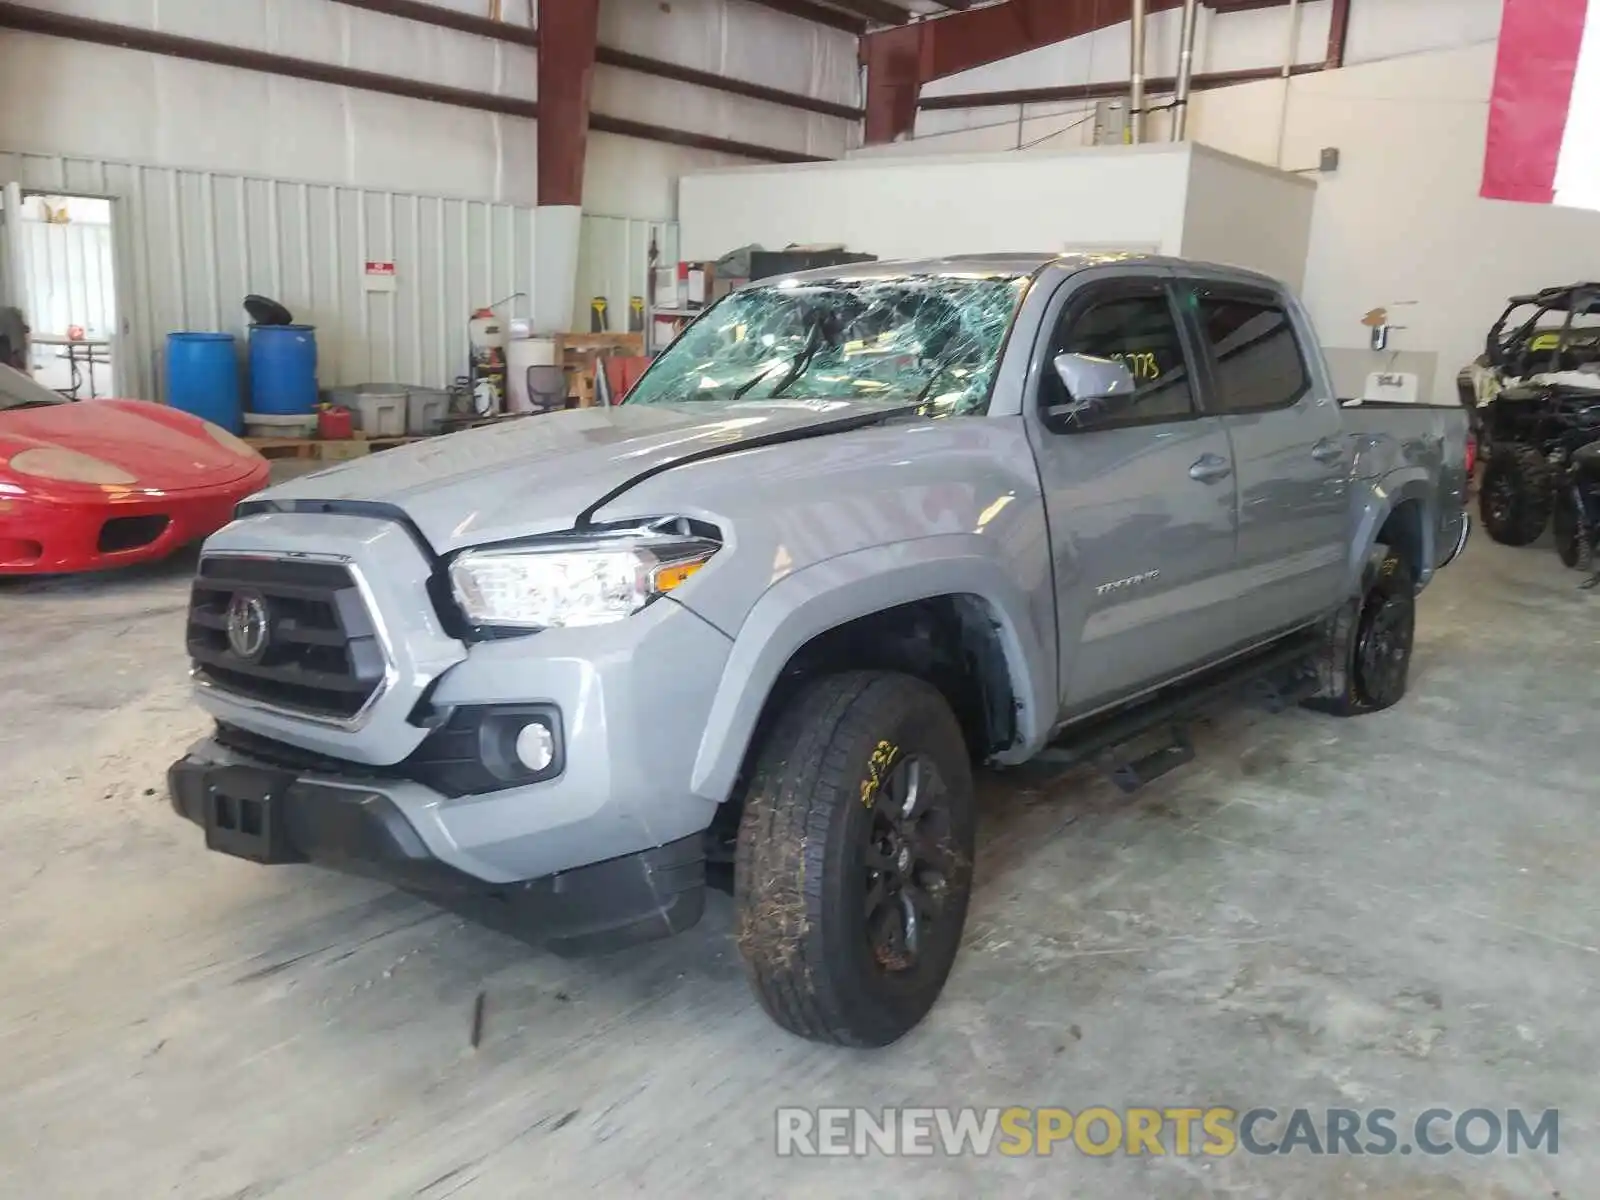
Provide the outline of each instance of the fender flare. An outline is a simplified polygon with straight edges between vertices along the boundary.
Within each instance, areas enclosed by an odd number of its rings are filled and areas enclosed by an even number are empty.
[[[720,803],[730,796],[766,701],[791,657],[815,637],[852,620],[900,605],[943,595],[972,595],[986,602],[994,616],[1014,693],[1019,701],[1017,744],[996,758],[1020,762],[1042,745],[1057,714],[1055,647],[1043,645],[1030,617],[1028,599],[1022,588],[989,553],[985,540],[971,534],[952,534],[863,549],[820,562],[783,578],[760,597],[739,629],[715,694],[694,764],[691,785],[694,794]]]
[[[1344,594],[1357,595],[1365,585],[1365,573],[1372,551],[1387,520],[1403,504],[1416,500],[1422,507],[1421,536],[1421,562],[1416,576],[1419,587],[1431,579],[1435,557],[1435,542],[1437,537],[1434,486],[1422,467],[1409,467],[1396,470],[1380,478],[1368,481],[1355,504],[1354,532],[1347,561]]]

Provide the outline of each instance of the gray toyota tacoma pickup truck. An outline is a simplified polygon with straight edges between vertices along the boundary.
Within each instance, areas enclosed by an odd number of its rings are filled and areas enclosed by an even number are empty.
[[[1135,254],[872,263],[759,283],[713,304],[660,356],[621,405],[509,422],[393,450],[279,486],[247,501],[202,550],[186,634],[199,699],[216,728],[169,770],[171,802],[215,850],[264,863],[312,862],[376,877],[564,952],[588,952],[682,931],[701,916],[707,882],[732,877],[738,943],[762,1005],[794,1033],[849,1045],[884,1045],[911,1029],[935,1003],[958,949],[972,885],[975,763],[1102,762],[1130,789],[1189,756],[1182,718],[1235,689],[1351,716],[1392,706],[1405,692],[1417,593],[1465,544],[1466,422],[1459,406],[1340,406],[1305,311],[1275,280],[1238,270]]]

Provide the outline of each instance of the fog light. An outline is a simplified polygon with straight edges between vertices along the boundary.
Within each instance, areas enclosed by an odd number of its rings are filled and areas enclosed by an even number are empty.
[[[534,721],[524,726],[518,734],[515,743],[515,752],[520,762],[531,772],[537,774],[546,770],[555,758],[555,740],[551,730],[545,723]]]

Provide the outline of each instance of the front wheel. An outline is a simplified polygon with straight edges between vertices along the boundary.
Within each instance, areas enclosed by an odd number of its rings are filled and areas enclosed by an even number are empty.
[[[1378,547],[1384,553],[1362,595],[1346,604],[1329,622],[1324,647],[1315,664],[1319,687],[1317,693],[1305,702],[1307,707],[1342,717],[1378,712],[1400,702],[1406,691],[1415,633],[1415,578],[1409,565],[1389,547]]]
[[[758,999],[776,1023],[805,1038],[853,1047],[886,1046],[923,1019],[940,994],[959,947],[969,900],[975,842],[975,809],[971,771],[961,727],[940,692],[918,679],[896,673],[863,671],[827,677],[811,684],[786,707],[759,750],[739,830],[735,875],[739,946]]]
[[[1494,541],[1513,546],[1524,546],[1538,540],[1549,520],[1553,500],[1548,462],[1535,447],[1524,445],[1507,445],[1496,448],[1485,468],[1480,490],[1480,518],[1486,532]]]

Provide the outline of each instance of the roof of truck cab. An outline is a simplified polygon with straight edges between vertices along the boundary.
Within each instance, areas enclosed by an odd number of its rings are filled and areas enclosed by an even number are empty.
[[[1045,252],[994,253],[933,258],[871,261],[837,265],[758,280],[744,286],[774,286],[789,279],[798,283],[821,282],[856,282],[912,276],[968,276],[1001,278],[1033,275],[1050,266],[1070,272],[1122,263],[1173,267],[1238,278],[1247,277],[1271,284],[1271,278],[1239,268],[1137,251],[1107,250],[1053,254]]]

